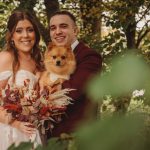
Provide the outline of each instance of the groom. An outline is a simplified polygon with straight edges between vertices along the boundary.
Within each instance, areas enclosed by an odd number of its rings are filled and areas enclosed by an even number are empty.
[[[57,12],[56,12],[51,16],[49,24],[50,28],[50,35],[52,42],[59,46],[63,46],[67,44],[71,44],[71,46],[76,58],[77,66],[76,71],[71,75],[70,80],[64,82],[62,86],[62,88],[66,88],[77,89],[74,91],[70,92],[70,96],[74,101],[67,109],[66,114],[68,115],[63,117],[61,122],[57,124],[54,125],[54,128],[52,132],[48,134],[48,138],[53,137],[60,136],[61,133],[70,133],[74,132],[81,123],[91,117],[89,115],[90,110],[94,109],[96,113],[97,110],[89,99],[87,99],[84,89],[89,78],[101,70],[102,64],[102,60],[101,56],[82,42],[79,42],[77,38],[78,30],[76,23],[76,19],[70,12],[66,11],[59,11]],[[93,116],[96,115],[97,114],[93,114]]]

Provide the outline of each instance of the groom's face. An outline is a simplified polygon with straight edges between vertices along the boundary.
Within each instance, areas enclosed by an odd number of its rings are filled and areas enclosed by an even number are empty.
[[[70,45],[77,39],[77,28],[73,20],[67,15],[57,15],[53,16],[50,20],[50,34],[52,42],[56,43],[55,44],[59,46]]]

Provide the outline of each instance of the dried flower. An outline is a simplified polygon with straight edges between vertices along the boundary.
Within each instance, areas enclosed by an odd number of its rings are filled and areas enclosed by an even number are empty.
[[[0,98],[3,102],[1,105],[6,109],[8,113],[11,113],[12,117],[17,120],[20,121],[28,121],[32,123],[38,128],[41,127],[43,135],[45,132],[44,123],[47,119],[49,124],[47,129],[53,128],[53,122],[58,122],[61,120],[61,116],[64,114],[66,109],[69,104],[71,104],[72,99],[66,95],[72,90],[70,89],[66,89],[58,91],[53,92],[55,93],[50,93],[47,87],[40,93],[39,91],[32,89],[29,88],[30,80],[28,80],[28,79],[24,81],[24,86],[22,87],[18,87],[7,85],[6,89],[1,89],[0,94]]]

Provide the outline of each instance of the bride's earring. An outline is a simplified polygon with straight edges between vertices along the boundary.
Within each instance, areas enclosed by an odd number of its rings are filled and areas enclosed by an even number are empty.
[[[10,44],[14,49],[15,45],[15,44],[13,40],[12,41],[11,39]]]
[[[10,46],[13,48],[14,52],[17,52],[17,47],[16,49],[15,44],[13,40],[10,41]]]
[[[14,48],[15,50],[15,43],[12,39],[10,42],[10,46]]]

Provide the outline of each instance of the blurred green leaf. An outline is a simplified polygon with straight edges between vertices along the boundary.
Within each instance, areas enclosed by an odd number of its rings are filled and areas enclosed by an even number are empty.
[[[29,150],[33,148],[33,144],[29,142],[23,142],[18,146],[16,147],[14,144],[9,147],[8,150]]]
[[[43,150],[67,150],[68,148],[69,140],[65,139],[55,138],[51,138],[48,142],[48,144],[46,148]]]
[[[145,87],[146,89],[146,84],[149,79],[150,75],[150,69],[148,65],[143,58],[140,57],[135,54],[137,53],[127,53],[123,56],[119,55],[112,60],[112,67],[111,72],[108,72],[103,75],[104,76],[97,75],[94,79],[90,81],[87,90],[88,95],[96,100],[100,100],[103,96],[107,95],[118,96],[126,95],[136,89],[143,88]]]
[[[77,133],[76,141],[78,146],[79,146],[78,149],[81,150],[142,150],[142,143],[140,135],[140,131],[143,127],[144,125],[142,117],[138,117],[135,115],[131,116],[127,116],[117,117],[107,118],[107,119],[95,122],[96,123],[89,124],[80,129]]]

